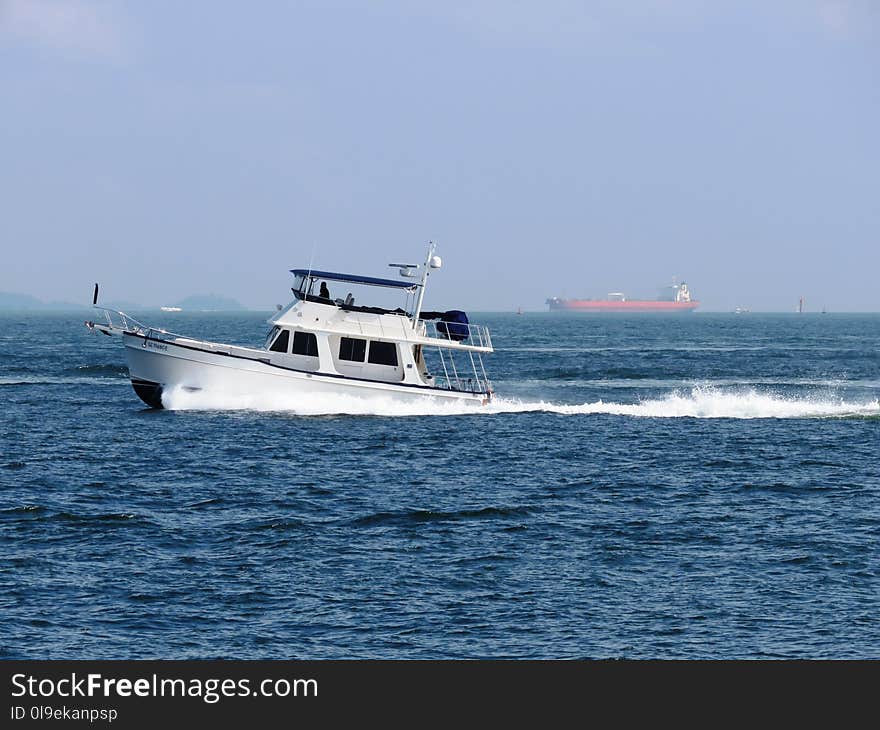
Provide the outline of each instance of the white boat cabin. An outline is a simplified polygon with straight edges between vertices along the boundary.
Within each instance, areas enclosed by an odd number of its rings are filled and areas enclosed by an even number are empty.
[[[419,282],[375,278],[334,272],[294,269],[293,301],[268,321],[271,326],[265,344],[271,364],[298,370],[355,379],[490,394],[491,388],[480,356],[493,351],[488,329],[469,323],[464,311],[421,312],[420,307],[426,276]],[[330,288],[341,284],[345,290],[372,287],[391,289],[406,295],[406,308],[390,309],[361,305],[350,292],[343,298],[330,299]]]

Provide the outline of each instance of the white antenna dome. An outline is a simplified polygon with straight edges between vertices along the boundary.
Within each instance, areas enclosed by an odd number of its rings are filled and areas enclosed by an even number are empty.
[[[440,256],[435,255],[430,258],[430,268],[435,269],[440,269],[442,266],[442,260]]]

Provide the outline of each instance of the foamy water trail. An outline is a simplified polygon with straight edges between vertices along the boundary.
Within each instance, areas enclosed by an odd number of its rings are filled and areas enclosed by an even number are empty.
[[[170,410],[245,410],[269,412],[290,412],[299,415],[373,415],[393,417],[417,416],[488,415],[511,413],[542,412],[564,415],[596,415],[601,414],[649,418],[729,418],[738,419],[851,417],[880,416],[879,400],[849,401],[822,395],[797,397],[758,391],[754,389],[721,390],[713,387],[694,387],[687,391],[676,391],[658,398],[629,403],[598,401],[572,405],[540,401],[523,401],[497,397],[487,406],[465,403],[450,403],[428,397],[409,403],[383,398],[364,399],[352,396],[326,395],[275,396],[268,394],[237,396],[202,391],[189,392],[176,387],[163,393],[163,404]]]
[[[648,399],[632,404],[598,402],[572,406],[554,406],[551,411],[566,414],[608,414],[639,417],[662,418],[722,418],[745,419],[768,418],[808,418],[862,416],[880,416],[880,403],[877,399],[859,402],[821,396],[791,396],[762,392],[752,389],[725,391],[712,388],[694,387],[687,392],[677,391],[656,399]]]

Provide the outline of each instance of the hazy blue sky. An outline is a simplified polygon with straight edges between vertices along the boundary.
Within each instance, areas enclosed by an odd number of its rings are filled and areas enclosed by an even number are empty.
[[[45,299],[88,300],[92,281],[101,281],[106,297],[161,304],[195,293],[219,292],[255,306],[287,300],[292,266],[307,266],[314,247],[316,267],[383,275],[389,261],[422,259],[427,239],[438,241],[445,269],[433,279],[427,306],[539,310],[548,295],[600,295],[611,290],[651,296],[674,275],[686,280],[707,309],[792,310],[802,293],[814,309],[880,311],[880,0],[698,2],[694,0],[487,2],[117,2],[0,0],[0,291],[26,292]]]

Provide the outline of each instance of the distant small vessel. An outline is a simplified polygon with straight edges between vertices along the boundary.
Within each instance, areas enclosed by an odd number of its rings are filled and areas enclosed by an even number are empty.
[[[522,315],[523,313],[523,311],[521,307],[518,307],[517,310],[516,314],[518,315]]]
[[[805,310],[805,299],[802,295],[799,300],[797,311],[799,313],[803,313]]]
[[[735,314],[749,313],[751,310],[747,308],[740,307],[736,307],[734,311]]]
[[[182,307],[170,306],[163,306],[159,309],[164,312],[178,312],[182,311]]]
[[[606,299],[563,299],[556,297],[551,298],[546,301],[551,311],[613,312],[683,312],[695,310],[699,305],[698,301],[692,300],[687,283],[674,284],[665,288],[659,298],[655,300],[628,300],[623,292],[613,292],[608,294]]]

